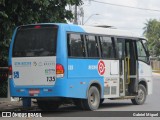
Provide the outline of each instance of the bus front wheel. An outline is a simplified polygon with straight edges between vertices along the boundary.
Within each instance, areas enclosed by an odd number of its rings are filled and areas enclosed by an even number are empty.
[[[98,89],[96,88],[98,87],[93,86],[92,85],[88,91],[88,95],[87,99],[83,100],[83,105],[84,109],[89,110],[94,110],[98,109],[100,102],[100,93]]]
[[[139,84],[138,89],[138,95],[133,99],[131,99],[132,103],[135,105],[140,105],[144,103],[146,99],[147,92],[145,87],[143,86],[145,85]]]

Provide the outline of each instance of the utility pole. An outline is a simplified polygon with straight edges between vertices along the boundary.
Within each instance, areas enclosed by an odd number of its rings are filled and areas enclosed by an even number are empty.
[[[75,5],[74,16],[74,24],[78,24],[77,17],[77,5]]]
[[[83,19],[81,19],[81,25],[83,25],[84,21],[84,12],[83,7],[80,7],[79,11],[80,10],[79,16]]]

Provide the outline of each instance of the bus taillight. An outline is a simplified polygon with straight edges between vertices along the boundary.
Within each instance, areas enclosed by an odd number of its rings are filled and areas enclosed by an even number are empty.
[[[9,78],[12,78],[12,66],[9,66],[8,71]]]
[[[64,67],[60,64],[56,64],[56,74],[57,78],[60,78],[64,76]]]

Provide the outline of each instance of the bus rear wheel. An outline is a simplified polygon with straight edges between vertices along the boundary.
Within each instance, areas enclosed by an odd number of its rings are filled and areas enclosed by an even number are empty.
[[[147,91],[146,93],[146,88],[143,86],[145,85],[139,84],[138,89],[138,95],[133,99],[131,99],[132,103],[135,105],[140,105],[144,104],[144,103],[146,99]]]
[[[43,110],[48,111],[54,110],[58,109],[61,104],[58,100],[58,103],[57,101],[53,101],[49,100],[50,101],[44,100],[37,100],[38,107]]]
[[[88,95],[87,99],[82,100],[83,104],[83,108],[87,110],[94,110],[98,109],[100,102],[100,93],[98,89],[96,88],[98,87],[93,86],[92,85],[88,91]]]

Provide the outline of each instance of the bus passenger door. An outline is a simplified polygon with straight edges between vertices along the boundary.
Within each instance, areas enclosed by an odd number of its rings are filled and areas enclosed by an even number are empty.
[[[127,96],[136,95],[138,90],[138,68],[137,70],[138,66],[137,59],[136,48],[136,44],[135,40],[127,39],[125,41],[125,50],[124,65],[124,69],[125,73],[124,71],[125,83],[125,95]]]
[[[137,76],[138,78],[137,66],[138,66],[137,62],[136,45],[135,41],[130,39],[118,38],[117,41],[118,52],[117,52],[119,57],[120,65],[119,63],[120,79],[119,77],[120,81],[119,83],[120,91],[120,96],[130,96],[135,94],[136,92],[137,94],[138,85]]]

